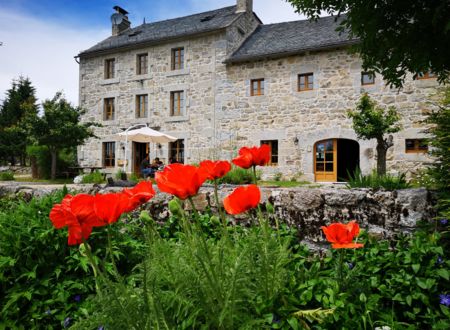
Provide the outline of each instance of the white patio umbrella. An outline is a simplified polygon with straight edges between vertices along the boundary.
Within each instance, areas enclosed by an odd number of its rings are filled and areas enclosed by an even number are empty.
[[[124,132],[118,133],[119,139],[125,139],[125,161],[123,167],[125,173],[125,169],[127,157],[127,149],[128,141],[143,143],[164,143],[173,142],[177,140],[177,138],[160,132],[152,129],[146,126],[139,128],[135,128],[142,125],[142,124],[138,124],[127,128]]]

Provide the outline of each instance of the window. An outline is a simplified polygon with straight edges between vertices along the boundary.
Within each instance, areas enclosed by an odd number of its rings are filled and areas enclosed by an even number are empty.
[[[148,54],[138,54],[137,57],[137,63],[136,74],[139,75],[147,74],[148,72]]]
[[[104,101],[104,106],[103,119],[106,120],[114,120],[115,115],[115,111],[114,98],[105,98]]]
[[[106,167],[114,167],[115,165],[115,142],[104,142],[103,145],[103,153],[102,151],[103,157],[103,166]]]
[[[148,115],[148,95],[146,94],[144,95],[137,95],[136,98],[136,118],[146,118]]]
[[[436,76],[433,72],[429,71],[427,72],[421,72],[418,74],[416,79],[420,80],[425,79],[437,78],[436,77]]]
[[[251,90],[250,92],[251,96],[265,95],[264,94],[264,79],[253,79],[250,84],[251,86]]]
[[[115,59],[106,59],[105,62],[105,71],[104,73],[105,79],[110,79],[114,78],[115,70]]]
[[[182,91],[173,91],[175,92],[171,92],[170,107],[170,116],[179,116],[183,115],[184,109],[184,92]]]
[[[362,72],[361,75],[361,85],[371,85],[375,83],[375,75],[372,73],[366,72]]]
[[[313,90],[313,84],[314,82],[313,73],[307,73],[305,74],[299,74],[298,77],[298,91],[302,91]]]
[[[277,165],[278,163],[278,140],[262,140],[261,143],[261,145],[265,144],[270,146],[270,151],[271,149],[270,156],[270,160],[268,164],[269,165]]]
[[[428,145],[425,139],[406,139],[405,142],[405,152],[408,153],[426,153],[428,150]]]
[[[184,163],[184,139],[180,139],[169,143],[169,163],[173,163],[176,162],[180,163]]]
[[[172,49],[171,65],[171,69],[174,70],[179,70],[184,68],[184,48],[174,48],[176,49]]]

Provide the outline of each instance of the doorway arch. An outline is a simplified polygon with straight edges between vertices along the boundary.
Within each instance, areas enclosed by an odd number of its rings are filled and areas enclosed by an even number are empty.
[[[328,182],[347,181],[349,172],[351,174],[359,167],[360,159],[359,160],[360,151],[359,142],[349,139],[335,139],[329,139],[317,141],[314,145],[314,171],[315,181],[320,182]]]

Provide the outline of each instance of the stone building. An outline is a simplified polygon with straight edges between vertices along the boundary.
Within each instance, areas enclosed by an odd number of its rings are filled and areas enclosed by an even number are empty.
[[[80,105],[88,111],[82,120],[99,122],[104,126],[95,129],[98,139],[92,139],[78,149],[79,165],[104,167],[113,174],[126,162],[127,172],[139,172],[139,164],[148,151],[151,158],[160,157],[166,164],[171,158],[186,163],[196,163],[204,159],[232,159],[241,146],[270,144],[272,149],[272,166],[264,167],[264,176],[269,177],[281,173],[287,177],[303,175],[303,179],[321,181],[337,181],[358,165],[365,174],[375,167],[375,141],[358,140],[346,112],[354,108],[362,93],[366,92],[382,106],[395,106],[401,114],[402,131],[393,135],[394,143],[388,154],[388,171],[414,172],[425,162],[430,161],[425,144],[422,119],[433,106],[428,101],[438,85],[432,73],[426,73],[416,80],[409,76],[402,90],[387,87],[380,76],[362,72],[361,60],[356,54],[349,52],[349,46],[358,41],[335,31],[339,23],[334,17],[324,17],[315,22],[306,20],[264,25],[252,9],[252,0],[237,0],[237,5],[194,15],[131,27],[126,11],[117,6],[112,18],[112,36],[79,54],[80,72]],[[178,141],[164,145],[152,145],[130,142],[126,149],[124,142],[118,139],[117,134],[136,124],[142,124],[176,137]]]

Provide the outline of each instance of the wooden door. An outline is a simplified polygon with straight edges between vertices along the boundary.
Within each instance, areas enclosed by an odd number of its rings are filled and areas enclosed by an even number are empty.
[[[315,144],[314,151],[315,156],[314,161],[315,181],[322,182],[337,182],[337,139],[329,139],[327,140],[320,141]]]

